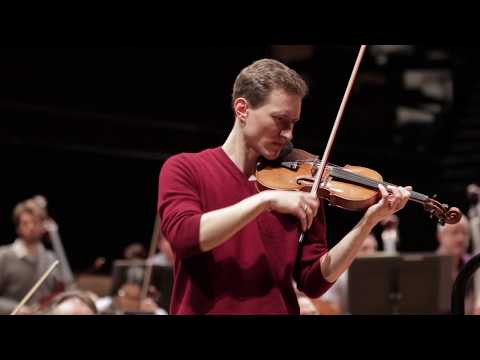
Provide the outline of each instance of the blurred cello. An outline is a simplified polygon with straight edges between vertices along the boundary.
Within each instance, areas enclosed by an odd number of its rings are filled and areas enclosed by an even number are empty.
[[[43,222],[43,225],[48,234],[48,238],[52,246],[54,252],[60,264],[60,268],[62,275],[62,277],[65,287],[67,287],[73,284],[75,280],[74,276],[72,272],[70,264],[66,255],[62,241],[58,230],[58,226],[56,222],[49,216],[47,199],[41,195],[37,195],[32,198],[33,202],[43,210],[45,215],[45,218]]]

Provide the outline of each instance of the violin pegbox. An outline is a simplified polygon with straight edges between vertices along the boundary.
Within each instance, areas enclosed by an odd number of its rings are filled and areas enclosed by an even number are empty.
[[[428,199],[424,204],[424,209],[430,213],[430,217],[433,218],[434,215],[442,226],[446,223],[450,224],[454,224],[460,221],[462,214],[458,208],[454,207],[450,208],[448,204],[442,204],[434,199],[436,196],[435,194],[433,197]]]

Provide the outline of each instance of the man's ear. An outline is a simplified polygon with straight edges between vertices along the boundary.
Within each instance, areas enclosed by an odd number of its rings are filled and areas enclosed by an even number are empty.
[[[234,102],[234,107],[235,117],[239,119],[240,121],[244,121],[246,117],[248,114],[248,109],[249,107],[248,102],[245,98],[241,97],[238,97]]]

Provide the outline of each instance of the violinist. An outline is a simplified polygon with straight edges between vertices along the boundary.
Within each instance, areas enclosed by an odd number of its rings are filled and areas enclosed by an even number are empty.
[[[17,204],[13,211],[13,219],[18,237],[12,244],[0,247],[0,314],[7,314],[12,311],[40,277],[56,259],[54,253],[44,247],[42,240],[47,230],[44,226],[45,212],[39,207],[27,200]],[[62,273],[57,268],[35,293],[26,305],[20,309],[19,314],[30,314],[36,311],[43,300],[54,294],[57,289],[63,285]]]
[[[197,153],[184,153],[173,156],[165,162],[159,176],[158,212],[162,220],[161,229],[170,243],[175,256],[174,271],[174,283],[170,314],[299,314],[299,307],[292,280],[297,284],[298,289],[311,298],[319,298],[351,264],[361,246],[375,225],[403,208],[409,199],[411,188],[378,186],[378,200],[368,208],[357,225],[331,249],[327,248],[325,215],[322,202],[316,195],[301,191],[269,190],[259,192],[255,180],[257,162],[261,159],[276,160],[293,137],[293,131],[300,119],[302,102],[308,91],[307,85],[298,73],[276,60],[262,59],[244,68],[238,75],[234,84],[231,104],[234,114],[233,128],[222,146],[207,149]],[[301,243],[298,239],[303,231],[305,236]]]

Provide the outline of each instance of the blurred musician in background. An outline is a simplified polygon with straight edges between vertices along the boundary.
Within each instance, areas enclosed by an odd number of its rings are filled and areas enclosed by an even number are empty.
[[[343,273],[328,291],[319,298],[311,300],[318,311],[320,315],[336,315],[349,314],[348,289],[348,270]],[[378,243],[373,234],[370,234],[362,245],[356,257],[369,256],[375,253],[378,247]]]
[[[439,245],[436,252],[441,255],[448,255],[453,257],[454,263],[452,278],[454,280],[456,279],[460,270],[471,257],[471,256],[468,252],[470,244],[470,224],[468,219],[466,216],[462,216],[461,220],[455,224],[445,224],[444,226],[438,225],[437,228],[437,238]],[[467,286],[467,292],[465,298],[465,314],[473,314],[475,301],[474,286],[473,279],[470,280]]]
[[[16,204],[13,213],[13,220],[18,238],[11,245],[0,246],[0,314],[9,314],[30,290],[42,275],[56,259],[55,254],[44,247],[42,240],[47,232],[44,222],[47,218],[46,211],[31,199]],[[49,298],[65,288],[65,281],[58,267],[52,273],[35,293],[26,305],[20,309],[19,314],[30,314],[47,302]]]
[[[480,187],[475,183],[471,183],[473,184],[468,185],[466,189],[467,196],[469,203],[469,209],[468,214],[470,222],[470,229],[472,237],[472,251],[473,255],[480,253]],[[473,275],[474,279],[474,284],[475,296],[476,302],[474,308],[474,315],[480,315],[480,271],[477,270]]]

